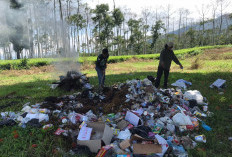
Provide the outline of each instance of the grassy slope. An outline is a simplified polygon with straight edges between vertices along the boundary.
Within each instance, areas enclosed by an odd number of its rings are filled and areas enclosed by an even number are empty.
[[[207,118],[206,123],[213,128],[213,132],[208,132],[201,130],[198,132],[205,134],[207,139],[207,144],[201,144],[194,150],[190,150],[190,156],[231,156],[232,152],[232,144],[227,138],[232,136],[232,127],[231,122],[232,116],[231,112],[232,94],[232,60],[200,60],[201,65],[201,69],[192,70],[190,67],[196,58],[181,60],[185,70],[180,70],[174,63],[172,66],[171,73],[169,79],[170,83],[182,78],[190,81],[194,84],[190,89],[197,89],[210,101],[209,110],[213,112],[214,116],[211,118]],[[47,96],[56,96],[64,94],[69,94],[58,90],[50,90],[48,84],[54,81],[54,76],[49,72],[40,72],[39,72],[38,68],[36,72],[26,73],[29,71],[22,71],[19,73],[16,71],[3,71],[0,75],[0,97],[15,91],[17,93],[12,97],[14,98],[0,100],[0,106],[11,104],[15,101],[16,105],[2,109],[0,111],[20,110],[23,104],[29,101],[32,103],[40,102]],[[23,129],[16,127],[5,127],[0,130],[0,138],[4,140],[0,144],[0,152],[1,156],[53,156],[59,156],[59,152],[55,151],[53,150],[58,147],[65,150],[66,146],[70,148],[70,143],[61,137],[54,137],[53,135],[41,133],[40,130],[32,129]],[[128,79],[138,78],[142,79],[149,75],[155,75],[158,62],[153,60],[151,61],[137,61],[111,64],[108,66],[107,73],[106,84],[111,85],[117,82],[124,82]],[[227,79],[227,87],[224,95],[219,95],[217,90],[211,89],[208,86],[218,78]],[[97,84],[96,73],[93,67],[90,67],[90,70],[84,70],[83,73],[87,73],[90,78],[90,82],[95,85]],[[19,136],[18,140],[13,138],[13,130],[17,130]],[[31,144],[37,144],[39,148],[32,148]],[[15,98],[14,96],[25,96],[27,97]]]

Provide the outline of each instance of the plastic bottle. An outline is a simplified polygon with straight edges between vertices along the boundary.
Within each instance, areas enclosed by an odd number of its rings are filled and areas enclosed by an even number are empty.
[[[119,112],[115,115],[115,119],[117,119],[121,117],[121,112]]]

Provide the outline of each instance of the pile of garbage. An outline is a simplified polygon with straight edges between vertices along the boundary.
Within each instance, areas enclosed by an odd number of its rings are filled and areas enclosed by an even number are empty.
[[[91,89],[92,87],[89,83],[89,81],[87,77],[81,73],[76,71],[68,71],[66,75],[67,76],[60,76],[60,81],[56,82],[55,82],[50,85],[52,89],[54,89],[58,87],[66,91],[73,91],[80,90],[84,88]]]
[[[55,136],[65,136],[69,137],[79,146],[87,146],[89,151],[100,157],[113,156],[123,157],[126,156],[157,156],[172,155],[184,157],[188,155],[187,150],[196,148],[197,143],[206,143],[206,136],[198,132],[202,129],[208,131],[212,131],[211,127],[205,124],[204,120],[208,117],[212,117],[213,113],[208,111],[208,102],[206,98],[202,96],[200,92],[196,90],[187,90],[186,87],[180,88],[159,89],[155,88],[150,80],[146,78],[143,80],[132,80],[104,89],[102,94],[99,94],[91,88],[86,88],[81,92],[61,97],[48,97],[43,102],[32,105],[29,103],[25,104],[20,112],[16,113],[12,112],[2,112],[0,126],[7,125],[13,125],[17,124],[24,128],[29,126],[41,128],[44,131],[53,132]],[[76,148],[70,152],[80,154]]]

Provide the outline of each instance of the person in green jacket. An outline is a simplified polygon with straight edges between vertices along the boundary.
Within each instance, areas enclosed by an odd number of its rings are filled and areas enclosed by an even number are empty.
[[[101,51],[103,52],[97,57],[96,66],[95,68],[97,72],[99,84],[99,89],[103,89],[105,80],[105,71],[107,66],[107,62],[109,55],[108,50],[109,49],[105,48]]]
[[[160,84],[160,80],[162,76],[163,72],[164,74],[164,88],[167,88],[168,78],[171,65],[172,60],[177,64],[179,65],[182,70],[183,68],[183,66],[182,65],[177,58],[174,53],[173,50],[172,51],[174,45],[173,42],[168,42],[170,43],[165,44],[165,46],[160,55],[160,59],[157,73],[157,77],[155,83],[155,87],[158,88]]]

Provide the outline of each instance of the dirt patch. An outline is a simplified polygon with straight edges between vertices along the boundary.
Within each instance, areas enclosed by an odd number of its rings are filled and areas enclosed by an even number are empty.
[[[80,70],[84,70],[95,69],[95,64],[87,63],[83,63],[81,66]]]
[[[232,55],[229,53],[232,53],[232,48],[226,47],[227,48],[223,48],[213,49],[205,50],[203,54],[202,54],[200,59],[203,60],[225,60],[232,59]]]
[[[215,54],[222,54],[232,52],[232,48],[228,47],[224,48],[212,49],[206,50],[205,49],[204,54],[208,55]]]
[[[123,108],[130,108],[131,104],[132,103],[127,103],[125,102],[126,98],[125,96],[128,92],[128,86],[125,86],[120,89],[117,88],[113,86],[111,87],[107,87],[103,90],[103,94],[105,97],[105,99],[100,99],[97,96],[91,99],[89,97],[88,93],[90,91],[93,93],[97,93],[91,90],[82,91],[82,93],[74,98],[74,96],[71,100],[69,96],[61,97],[47,97],[41,106],[41,108],[46,108],[50,110],[61,110],[66,111],[73,110],[78,113],[84,114],[90,110],[94,111],[93,112],[93,113],[98,114],[99,112],[103,112],[105,114],[121,112]],[[83,105],[83,107],[79,107],[78,103]],[[60,105],[57,104],[62,104]]]
[[[103,94],[105,95],[105,99],[101,101],[101,99],[99,102],[99,99],[90,99],[86,97],[84,98],[80,96],[77,98],[79,102],[83,104],[83,106],[84,107],[80,108],[74,110],[78,113],[85,113],[91,110],[95,113],[103,112],[104,114],[115,113],[116,113],[123,110],[121,109],[124,108],[130,104],[126,103],[125,102],[126,98],[125,96],[128,92],[128,87],[126,86],[120,90],[116,88],[113,87],[107,88],[104,89]],[[123,108],[122,106],[123,103]]]
[[[128,88],[129,87],[125,86],[120,90],[119,90],[115,88],[111,88],[106,94],[105,92],[106,96],[106,99],[104,103],[102,105],[103,109],[103,113],[107,114],[108,113],[115,113],[120,112],[123,110],[121,109],[126,107],[125,106],[129,104],[125,103],[126,98],[125,96],[128,92]],[[120,105],[124,104],[122,108],[122,106]]]
[[[132,57],[132,58],[125,61],[133,63],[136,62],[141,62],[145,61],[150,62],[155,60],[153,59],[145,59]]]

